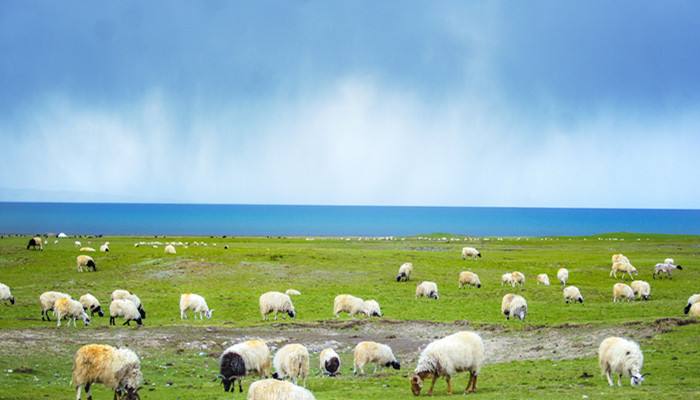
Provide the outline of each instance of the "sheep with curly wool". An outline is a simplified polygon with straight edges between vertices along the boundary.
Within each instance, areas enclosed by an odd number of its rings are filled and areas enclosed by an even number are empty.
[[[239,385],[239,392],[242,392],[241,377],[252,373],[257,374],[260,379],[269,377],[271,367],[270,356],[270,349],[264,341],[260,340],[251,340],[232,345],[224,350],[220,357],[219,363],[220,373],[214,380],[221,379],[225,392],[235,392],[235,382],[238,381]]]
[[[296,312],[289,295],[279,292],[271,291],[260,296],[259,301],[259,308],[264,321],[269,319],[267,314],[274,313],[274,320],[277,320],[277,313],[282,313],[282,318],[286,320],[285,313],[291,317],[289,318],[295,318]]]
[[[471,260],[472,258],[477,259],[477,257],[481,258],[481,253],[476,249],[472,247],[464,247],[462,250],[462,256],[464,261],[468,256],[470,259]]]
[[[511,283],[514,288],[517,284],[520,284],[520,286],[523,286],[525,282],[525,275],[518,271],[514,271],[513,273],[512,271],[512,278]]]
[[[124,348],[117,349],[107,345],[90,344],[81,347],[74,356],[71,386],[76,385],[76,399],[81,400],[81,387],[85,387],[88,400],[92,400],[91,387],[94,383],[102,383],[115,392],[114,398],[124,400],[140,400],[138,392],[141,388],[139,386],[143,379],[140,369],[140,362],[138,356],[132,350]]]
[[[560,281],[561,285],[565,285],[568,280],[569,275],[569,271],[565,268],[560,268],[557,273],[557,279]]]
[[[394,356],[391,348],[387,345],[371,341],[364,341],[357,344],[354,351],[354,374],[357,375],[358,368],[360,372],[360,375],[364,375],[364,365],[371,363],[375,364],[374,373],[376,373],[379,366],[384,367],[392,367],[398,371],[400,368],[400,364]]]
[[[31,249],[30,248],[30,247],[34,250],[36,250],[39,246],[39,250],[43,250],[43,246],[42,241],[40,237],[35,237],[31,239],[30,239],[27,246],[27,250]]]
[[[408,281],[413,270],[413,264],[409,262],[406,262],[399,267],[397,278],[397,282],[406,281]]]
[[[634,273],[635,277],[638,273],[637,268],[632,265],[628,263],[622,263],[618,262],[613,264],[609,276],[613,276],[617,279],[617,272],[623,272],[621,279],[624,279],[625,274],[628,274],[631,280]]]
[[[135,321],[138,325],[142,325],[142,318],[136,305],[132,301],[124,299],[118,299],[112,301],[110,304],[110,325],[116,325],[115,318],[124,318],[125,322],[122,324],[130,326],[130,321]]]
[[[447,383],[447,395],[452,394],[451,377],[459,372],[470,371],[470,378],[464,393],[474,392],[477,388],[477,380],[479,372],[485,362],[484,344],[480,336],[472,332],[461,331],[432,342],[420,353],[418,363],[414,371],[414,375],[410,377],[411,390],[415,396],[420,395],[425,379],[433,379],[427,395],[432,395],[434,385],[439,377],[444,376]]]
[[[64,316],[68,318],[67,327],[72,321],[75,327],[77,318],[82,318],[86,326],[89,326],[91,320],[83,308],[82,304],[78,301],[73,300],[69,298],[60,298],[55,302],[54,309],[58,323],[57,322],[57,327],[61,327],[61,320]]]
[[[192,293],[185,293],[181,295],[180,301],[181,319],[188,319],[186,312],[190,310],[194,311],[194,318],[197,319],[197,315],[199,312],[200,320],[202,320],[205,315],[209,319],[210,319],[214,310],[210,310],[205,300],[202,296]]]
[[[315,398],[311,392],[303,387],[297,386],[289,382],[272,379],[266,379],[257,381],[251,384],[248,391],[247,398],[249,400],[315,400]]]
[[[622,386],[621,382],[621,378],[623,374],[630,378],[631,386],[640,386],[644,381],[644,376],[650,374],[646,373],[640,376],[643,362],[643,354],[638,344],[633,341],[619,337],[608,337],[600,344],[598,352],[600,365],[602,374],[606,375],[609,385],[614,386],[611,374],[619,374],[618,381],[618,386]]]
[[[146,313],[143,307],[143,305],[139,297],[135,294],[129,291],[125,290],[117,289],[112,292],[111,297],[111,301],[119,299],[124,299],[133,302],[136,306],[141,316],[141,320],[146,318]]]
[[[49,291],[41,294],[39,298],[42,316],[42,321],[51,321],[48,312],[50,311],[54,311],[55,302],[61,298],[71,298],[71,296],[67,294],[59,292],[53,291]]]
[[[426,281],[422,281],[418,283],[416,290],[415,298],[421,297],[425,297],[435,299],[439,299],[438,288],[436,282]]]
[[[632,288],[628,285],[623,283],[616,283],[613,287],[614,302],[616,302],[620,299],[630,301],[634,301],[635,299],[634,292]]]
[[[677,265],[672,263],[657,263],[654,268],[654,272],[653,276],[654,280],[658,275],[660,279],[662,273],[666,273],[668,278],[672,279],[671,275],[671,271],[675,269],[682,270],[682,269],[681,265]]]
[[[502,313],[506,316],[508,321],[511,317],[515,318],[519,318],[522,322],[524,320],[527,314],[527,305],[526,301],[522,296],[510,293],[505,295],[502,300]]]
[[[16,302],[15,301],[14,295],[13,297],[11,293],[10,287],[2,283],[0,283],[0,301],[2,301],[6,306],[7,304],[8,299],[12,305]]]
[[[542,273],[542,274],[537,275],[537,285],[542,284],[546,286],[550,285],[550,283],[548,275],[546,273]]]
[[[360,298],[347,294],[342,294],[335,297],[334,302],[334,306],[333,313],[335,318],[339,318],[341,312],[345,312],[349,314],[349,316],[354,316],[358,314],[362,314],[368,317],[370,316],[369,312],[365,306],[364,301]]]
[[[636,281],[631,282],[630,286],[633,290],[634,294],[638,296],[640,300],[648,300],[650,296],[650,286],[648,282],[643,281],[639,280],[634,280]]]
[[[474,287],[481,288],[481,285],[479,277],[477,274],[469,271],[462,271],[459,275],[459,285],[458,289],[462,289],[465,285],[469,285],[469,287]]]
[[[83,308],[87,313],[88,310],[91,314],[92,317],[96,311],[100,317],[104,316],[104,313],[98,300],[91,294],[88,293],[83,295],[79,298],[79,302],[82,304]]]
[[[299,379],[303,379],[303,387],[309,374],[309,353],[307,348],[300,344],[287,344],[277,351],[273,359],[273,366],[276,372],[271,377],[281,380],[288,378],[296,385]]]
[[[77,260],[77,268],[79,272],[83,272],[83,267],[85,267],[87,272],[91,267],[95,272],[96,270],[96,265],[94,261],[90,256],[84,255],[79,255],[76,260]]]
[[[688,315],[689,311],[694,304],[700,303],[700,294],[693,294],[695,295],[690,296],[687,303],[686,307],[684,309],[684,313]]]
[[[573,303],[577,302],[583,303],[584,299],[580,292],[580,290],[575,286],[567,286],[563,291],[563,295],[565,299],[566,303],[572,302]]]
[[[331,348],[326,348],[321,351],[319,358],[320,364],[320,368],[323,374],[332,377],[340,374],[339,370],[340,366],[340,358],[338,354]]]

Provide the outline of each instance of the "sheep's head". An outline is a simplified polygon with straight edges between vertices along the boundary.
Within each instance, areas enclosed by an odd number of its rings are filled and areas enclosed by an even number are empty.
[[[402,277],[402,274],[398,274],[397,277],[397,282],[400,282]]]
[[[400,364],[398,361],[394,360],[395,361],[391,361],[385,364],[385,367],[392,367],[396,370],[400,370]]]
[[[88,269],[89,268],[91,267],[95,272],[96,270],[96,266],[93,260],[88,260],[87,265]]]
[[[382,317],[382,314],[380,312],[374,311],[372,312],[372,316],[381,317]]]
[[[296,312],[297,311],[293,308],[292,308],[288,310],[287,309],[287,313],[290,317],[291,318],[295,318]]]
[[[646,373],[641,375],[639,374],[635,374],[631,376],[631,382],[630,380],[631,386],[641,386],[644,381],[644,376],[649,375],[650,375],[650,373]]]
[[[139,397],[138,391],[142,389],[142,387],[137,387],[139,388],[125,388],[120,398],[122,400],[140,400],[140,395]]]
[[[205,316],[209,319],[210,319],[214,310],[214,309],[210,310],[209,310],[204,313]]]
[[[582,296],[580,297],[579,297],[578,301],[581,303],[583,303],[584,300]]]
[[[142,306],[143,305],[139,305],[139,306],[138,310],[140,315],[142,319],[145,319],[146,317],[146,313]]]
[[[411,388],[412,393],[416,396],[420,395],[423,385],[423,380],[418,374],[414,375],[409,378],[410,382]],[[426,376],[427,379],[431,378],[433,374],[429,374],[429,376]]]
[[[481,288],[481,284],[479,282],[477,285],[477,288]]]
[[[431,291],[428,297],[434,299],[439,299],[439,296],[437,292],[435,291]]]
[[[242,393],[242,387],[240,382],[240,378],[236,377],[238,376],[233,376],[229,378],[227,378],[222,375],[218,375],[213,381],[215,381],[220,378],[223,381],[221,382],[224,387],[225,392],[227,392],[231,391],[232,393],[235,392],[235,381],[238,380],[239,382],[239,389]]]
[[[13,295],[9,300],[10,300],[11,304],[14,304],[15,303],[15,299]]]
[[[515,318],[516,317],[518,318],[522,321],[524,320],[527,314],[527,307],[525,306],[521,306],[513,313]]]
[[[677,265],[676,267],[678,270],[682,270],[682,269],[681,265]]]

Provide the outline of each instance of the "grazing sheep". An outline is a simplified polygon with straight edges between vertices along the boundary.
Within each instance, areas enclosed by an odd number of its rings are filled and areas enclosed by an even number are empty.
[[[567,304],[571,301],[573,303],[574,303],[578,301],[583,304],[584,299],[580,292],[580,291],[577,287],[573,286],[568,286],[563,290],[563,294]]]
[[[612,263],[614,264],[619,262],[620,263],[630,263],[629,259],[625,256],[621,254],[614,254],[612,257]]]
[[[99,250],[101,251],[99,252],[109,252],[109,248],[108,244],[105,244],[101,245]]]
[[[81,400],[81,388],[84,384],[88,399],[92,400],[91,387],[93,383],[101,383],[115,391],[114,399],[131,400],[140,400],[138,392],[141,388],[139,386],[143,379],[140,369],[140,362],[138,357],[132,350],[124,348],[117,349],[107,345],[89,344],[82,347],[77,351],[74,357],[71,385],[76,385],[76,394],[77,400]]]
[[[319,357],[320,363],[320,368],[324,375],[332,377],[340,374],[339,370],[340,364],[340,358],[336,352],[331,348],[327,348],[322,350]]]
[[[269,375],[271,366],[270,359],[270,352],[269,348],[263,340],[252,340],[233,345],[224,350],[221,355],[219,362],[220,374],[213,380],[222,379],[225,392],[235,392],[235,382],[238,381],[239,385],[239,392],[242,392],[241,377],[251,373],[256,373],[260,379],[267,378]]]
[[[518,271],[514,271],[512,274],[512,280],[511,282],[513,287],[517,286],[516,285],[516,284],[520,284],[520,286],[523,286],[525,282],[525,278],[524,274],[523,274]]]
[[[48,311],[53,311],[55,303],[58,299],[63,298],[71,298],[71,296],[67,294],[59,292],[52,291],[48,291],[41,294],[39,298],[42,315],[42,321],[51,321],[49,316]]]
[[[79,255],[77,258],[77,268],[79,272],[83,272],[83,267],[85,267],[88,272],[90,267],[91,268],[95,271],[96,271],[96,265],[94,261],[90,256],[84,255]]]
[[[165,254],[176,254],[176,251],[174,246],[172,245],[166,245],[164,249]]]
[[[688,300],[688,302],[685,308],[684,309],[684,313],[688,315],[689,311],[694,304],[699,303],[700,303],[700,294],[693,294]]]
[[[39,250],[43,250],[43,248],[42,241],[40,237],[35,237],[31,239],[30,239],[27,246],[27,250],[31,249],[30,248],[30,247],[34,250],[36,250],[37,246],[39,247]]]
[[[602,374],[606,375],[609,385],[614,386],[611,374],[619,374],[618,381],[618,386],[622,386],[621,382],[621,378],[623,374],[631,378],[630,382],[632,386],[640,386],[644,381],[644,376],[649,374],[639,375],[643,362],[643,354],[638,344],[630,340],[619,337],[608,337],[600,344],[598,352],[599,356],[599,362]]]
[[[675,264],[674,259],[672,258],[666,258],[664,261],[664,263],[669,264]]]
[[[466,283],[471,287],[475,287],[480,288],[481,286],[480,280],[477,274],[469,271],[462,271],[459,275],[459,285],[458,289],[462,289]]]
[[[501,286],[505,285],[509,285],[512,284],[513,280],[513,278],[512,273],[506,273],[501,276]]]
[[[689,316],[700,316],[700,303],[696,303],[692,305],[689,310]]]
[[[565,268],[560,268],[557,273],[557,277],[561,284],[561,285],[565,285],[568,279],[569,275],[569,271]]]
[[[80,241],[75,241],[74,244],[76,247],[80,247],[82,246]]]
[[[522,296],[510,293],[503,296],[502,303],[502,313],[509,319],[512,315],[514,318],[518,318],[522,321],[524,320],[527,314],[527,305],[526,301]]]
[[[360,375],[364,375],[364,366],[369,363],[374,363],[375,365],[374,373],[376,373],[378,366],[387,367],[392,367],[397,370],[400,370],[400,365],[394,356],[391,348],[387,345],[369,341],[364,341],[357,344],[354,351],[354,371],[355,376],[359,367]]]
[[[413,375],[410,379],[411,389],[414,395],[418,396],[422,389],[424,380],[432,378],[432,383],[426,395],[432,395],[435,383],[440,376],[445,376],[447,384],[447,395],[452,394],[451,383],[451,377],[457,373],[465,371],[470,371],[470,378],[464,393],[474,392],[477,388],[477,380],[479,372],[485,361],[485,355],[483,342],[480,336],[472,332],[461,331],[430,343],[421,353]]]
[[[682,270],[682,269],[681,265],[677,265],[670,263],[659,263],[655,265],[654,270],[653,278],[655,279],[657,275],[661,278],[661,273],[666,273],[668,278],[672,279],[671,275],[671,271],[674,269]]]
[[[624,299],[628,301],[634,301],[635,299],[634,292],[630,286],[626,284],[622,283],[616,283],[613,288],[614,298],[614,302],[617,302],[618,298]]]
[[[82,304],[78,301],[73,300],[65,297],[59,299],[55,302],[54,309],[58,323],[57,322],[57,327],[61,327],[61,319],[64,317],[68,317],[68,327],[72,321],[75,327],[77,318],[82,318],[86,326],[89,326],[91,320],[83,308]]]
[[[415,298],[422,297],[424,296],[430,298],[435,299],[439,299],[437,284],[434,282],[426,281],[422,281],[418,283],[415,295]]]
[[[14,296],[12,296],[10,288],[6,285],[2,283],[0,283],[0,301],[3,301],[4,304],[7,305],[7,300],[9,300],[11,304],[15,304],[15,300]]]
[[[83,295],[79,298],[79,302],[82,304],[83,308],[86,312],[90,311],[92,317],[96,311],[100,317],[104,316],[104,313],[99,302],[93,295],[88,293],[88,294]]]
[[[142,325],[142,318],[138,310],[136,305],[131,301],[124,299],[118,299],[112,301],[110,305],[110,325],[116,325],[115,319],[118,317],[126,319],[123,325],[130,326],[130,322],[133,321],[137,322],[138,325]]]
[[[130,291],[117,289],[111,295],[111,301],[119,299],[125,299],[133,302],[136,306],[141,316],[141,320],[146,318],[146,313],[144,309],[141,301],[139,297],[131,292]]]
[[[363,314],[368,317],[370,316],[369,312],[365,306],[365,304],[363,300],[354,296],[346,294],[342,294],[335,297],[334,302],[334,308],[333,313],[336,318],[339,318],[339,314],[342,312],[347,312],[350,316],[354,316],[358,314]]]
[[[302,294],[298,291],[294,289],[288,289],[285,293],[285,294],[290,295],[300,295]]]
[[[400,266],[397,277],[397,282],[404,281],[408,281],[412,272],[413,268],[413,264],[409,262],[406,262]]]
[[[462,250],[462,254],[463,260],[466,260],[466,257],[469,257],[471,261],[472,258],[476,259],[477,257],[481,258],[481,253],[476,249],[472,247],[464,247]]]
[[[614,263],[610,272],[609,276],[613,276],[617,279],[616,272],[623,272],[621,279],[624,279],[625,274],[629,275],[630,279],[632,279],[632,275],[638,275],[638,271],[635,267],[628,263]]]
[[[300,344],[288,344],[277,351],[273,360],[273,365],[276,371],[271,377],[281,380],[288,378],[296,385],[299,379],[303,379],[303,385],[305,388],[305,381],[309,374],[309,353],[307,348]]]
[[[370,316],[382,317],[382,315],[380,307],[378,303],[378,302],[373,299],[371,300],[364,301],[364,305]]]
[[[205,300],[202,296],[196,294],[190,293],[185,293],[181,295],[180,301],[181,319],[188,319],[186,311],[190,310],[194,311],[194,318],[197,319],[197,315],[199,312],[200,320],[203,320],[203,315],[210,319],[214,310],[209,310],[209,309]]]
[[[254,382],[250,385],[247,396],[247,400],[315,400],[315,398],[309,390],[295,385],[289,382],[271,379],[267,379]]]
[[[650,295],[650,286],[647,282],[639,280],[634,280],[636,281],[631,282],[630,287],[632,288],[635,295],[638,295],[640,300],[648,300]]]
[[[267,315],[274,312],[274,320],[277,320],[277,313],[282,313],[283,319],[287,319],[284,314],[288,314],[291,318],[295,318],[296,312],[289,295],[279,292],[271,291],[260,296],[259,303],[260,311],[264,321],[268,320]]]
[[[537,276],[537,285],[542,284],[547,286],[551,284],[550,283],[548,275],[546,273],[542,273]]]

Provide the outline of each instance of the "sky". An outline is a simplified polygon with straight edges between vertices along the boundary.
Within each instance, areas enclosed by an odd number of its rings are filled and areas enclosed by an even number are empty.
[[[212,1],[1,2],[0,16],[0,201],[139,202],[254,204],[634,208],[700,209],[700,3],[695,1],[529,1],[525,2],[427,1]]]

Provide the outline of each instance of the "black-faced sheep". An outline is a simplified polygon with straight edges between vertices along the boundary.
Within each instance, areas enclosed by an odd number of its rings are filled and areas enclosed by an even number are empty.
[[[269,377],[271,367],[270,358],[270,352],[269,348],[263,340],[252,340],[232,345],[223,351],[219,360],[220,374],[213,380],[222,379],[222,383],[226,392],[235,390],[235,381],[239,382],[239,391],[242,392],[241,377],[253,372],[258,375],[260,379]]]
[[[565,285],[568,279],[569,275],[569,271],[565,268],[560,268],[557,273],[557,277],[561,284],[561,285]]]
[[[35,237],[31,239],[30,239],[27,246],[27,250],[29,250],[31,246],[32,250],[36,250],[38,246],[39,250],[43,250],[43,248],[42,241],[40,237]]]
[[[381,309],[377,301],[373,299],[365,301],[364,300],[364,304],[366,309],[370,316],[382,317],[382,314]]]
[[[462,289],[465,285],[469,285],[471,287],[475,287],[480,288],[481,286],[480,280],[478,275],[472,272],[468,271],[462,271],[459,275],[459,285],[458,289]]]
[[[439,299],[438,288],[435,282],[426,281],[422,281],[418,283],[416,290],[415,298],[422,297],[426,297],[434,299]]]
[[[297,386],[289,382],[272,379],[267,379],[263,380],[257,381],[250,385],[247,396],[247,400],[315,400],[315,398],[310,391],[302,387]]]
[[[435,383],[440,376],[445,376],[447,384],[447,394],[452,394],[451,383],[451,377],[457,373],[464,371],[470,371],[470,378],[464,393],[474,392],[477,388],[477,379],[481,368],[485,362],[485,353],[482,339],[476,333],[461,331],[432,342],[421,352],[414,374],[410,379],[411,389],[414,395],[419,396],[425,380],[432,379],[431,386],[426,395],[432,395]]]
[[[98,300],[92,295],[88,293],[89,294],[82,295],[79,299],[79,301],[82,305],[84,310],[90,312],[92,317],[96,311],[100,317],[104,316],[104,313]]]
[[[472,247],[464,247],[462,250],[462,256],[464,261],[468,256],[470,259],[471,260],[472,258],[476,259],[477,257],[481,258],[481,253],[476,249]]]
[[[334,308],[333,313],[336,318],[339,318],[341,312],[347,312],[350,316],[354,316],[358,314],[363,314],[369,318],[369,312],[366,308],[363,300],[354,296],[346,294],[342,294],[335,297],[334,302]]]
[[[508,319],[511,317],[518,318],[522,321],[524,320],[527,314],[527,304],[525,300],[522,296],[510,293],[503,296],[502,303],[502,312]]]
[[[636,281],[631,282],[630,286],[633,290],[634,294],[638,296],[640,300],[648,300],[650,296],[650,286],[647,282],[639,280],[634,280]]]
[[[584,299],[580,292],[580,291],[577,287],[573,286],[568,286],[563,290],[563,294],[566,301],[566,303],[572,302],[573,303],[577,302],[583,303]]]
[[[94,261],[90,256],[84,255],[79,255],[77,258],[77,268],[79,272],[83,272],[83,267],[86,267],[86,271],[88,271],[91,267],[95,272],[96,270],[96,265]]]
[[[336,352],[331,348],[327,348],[322,350],[319,357],[320,363],[320,368],[324,375],[327,375],[332,377],[340,374],[339,370],[340,366],[340,358]]]
[[[378,366],[387,367],[392,367],[398,371],[400,368],[400,364],[395,358],[391,349],[388,345],[378,343],[370,341],[362,341],[356,346],[354,352],[354,374],[356,375],[359,368],[360,375],[364,375],[364,366],[369,363],[375,363],[374,373],[376,373]]]
[[[655,265],[654,270],[653,279],[655,279],[658,275],[661,279],[661,273],[666,273],[668,278],[672,279],[671,275],[671,271],[674,269],[682,270],[682,269],[681,265],[676,265],[672,263],[659,263]]]
[[[632,386],[640,386],[644,381],[644,376],[649,374],[640,375],[643,362],[643,354],[638,344],[630,340],[619,337],[609,337],[604,340],[599,347],[598,353],[601,372],[606,376],[610,386],[614,386],[611,374],[619,374],[618,381],[618,386],[622,386],[621,382],[621,378],[623,374],[630,378],[630,382]]]
[[[75,327],[77,318],[82,318],[86,326],[89,325],[91,320],[83,308],[82,304],[78,301],[73,300],[69,298],[59,298],[55,303],[54,308],[57,321],[57,327],[61,327],[61,319],[64,317],[68,317],[68,321],[67,326],[69,326],[72,321]]]
[[[71,385],[76,385],[76,394],[77,400],[81,399],[81,387],[84,385],[88,399],[92,400],[91,387],[94,383],[101,383],[115,391],[114,399],[129,400],[140,400],[138,392],[141,388],[139,386],[143,379],[138,356],[130,349],[123,348],[117,349],[107,345],[90,344],[82,347],[77,351],[74,357],[72,378]]]
[[[408,281],[413,270],[413,266],[411,262],[406,262],[399,267],[397,278],[397,282],[406,281]]]
[[[141,301],[139,297],[131,292],[126,290],[117,289],[112,292],[111,297],[111,301],[119,299],[124,299],[133,302],[136,306],[141,316],[141,320],[146,318],[146,313],[144,309]]]
[[[124,318],[125,322],[122,324],[130,326],[130,322],[133,321],[137,322],[138,325],[142,325],[142,318],[135,304],[131,301],[124,299],[118,299],[112,301],[110,305],[110,325],[116,325],[115,318]]]
[[[273,361],[273,365],[276,371],[273,375],[273,378],[281,380],[288,378],[296,385],[299,379],[303,379],[303,387],[309,374],[309,353],[306,347],[300,344],[289,344],[284,346],[276,352]]]
[[[260,296],[259,301],[260,312],[264,320],[268,320],[268,314],[274,313],[274,320],[277,320],[277,313],[282,313],[283,320],[285,317],[285,313],[291,317],[289,318],[295,318],[296,312],[289,295],[279,292],[271,291]]]
[[[6,306],[7,304],[8,299],[12,305],[16,302],[14,296],[12,296],[10,288],[6,285],[2,283],[0,283],[0,301],[4,301],[3,302]]]
[[[694,304],[699,303],[700,303],[700,294],[694,294],[689,298],[686,306],[684,309],[684,313],[688,315],[689,311]]]
[[[199,312],[200,319],[203,320],[203,315],[210,319],[214,310],[209,309],[205,300],[202,296],[196,294],[190,293],[185,293],[181,295],[180,301],[181,319],[189,319],[185,311],[192,310],[194,313],[194,318],[197,319],[197,315]]]

